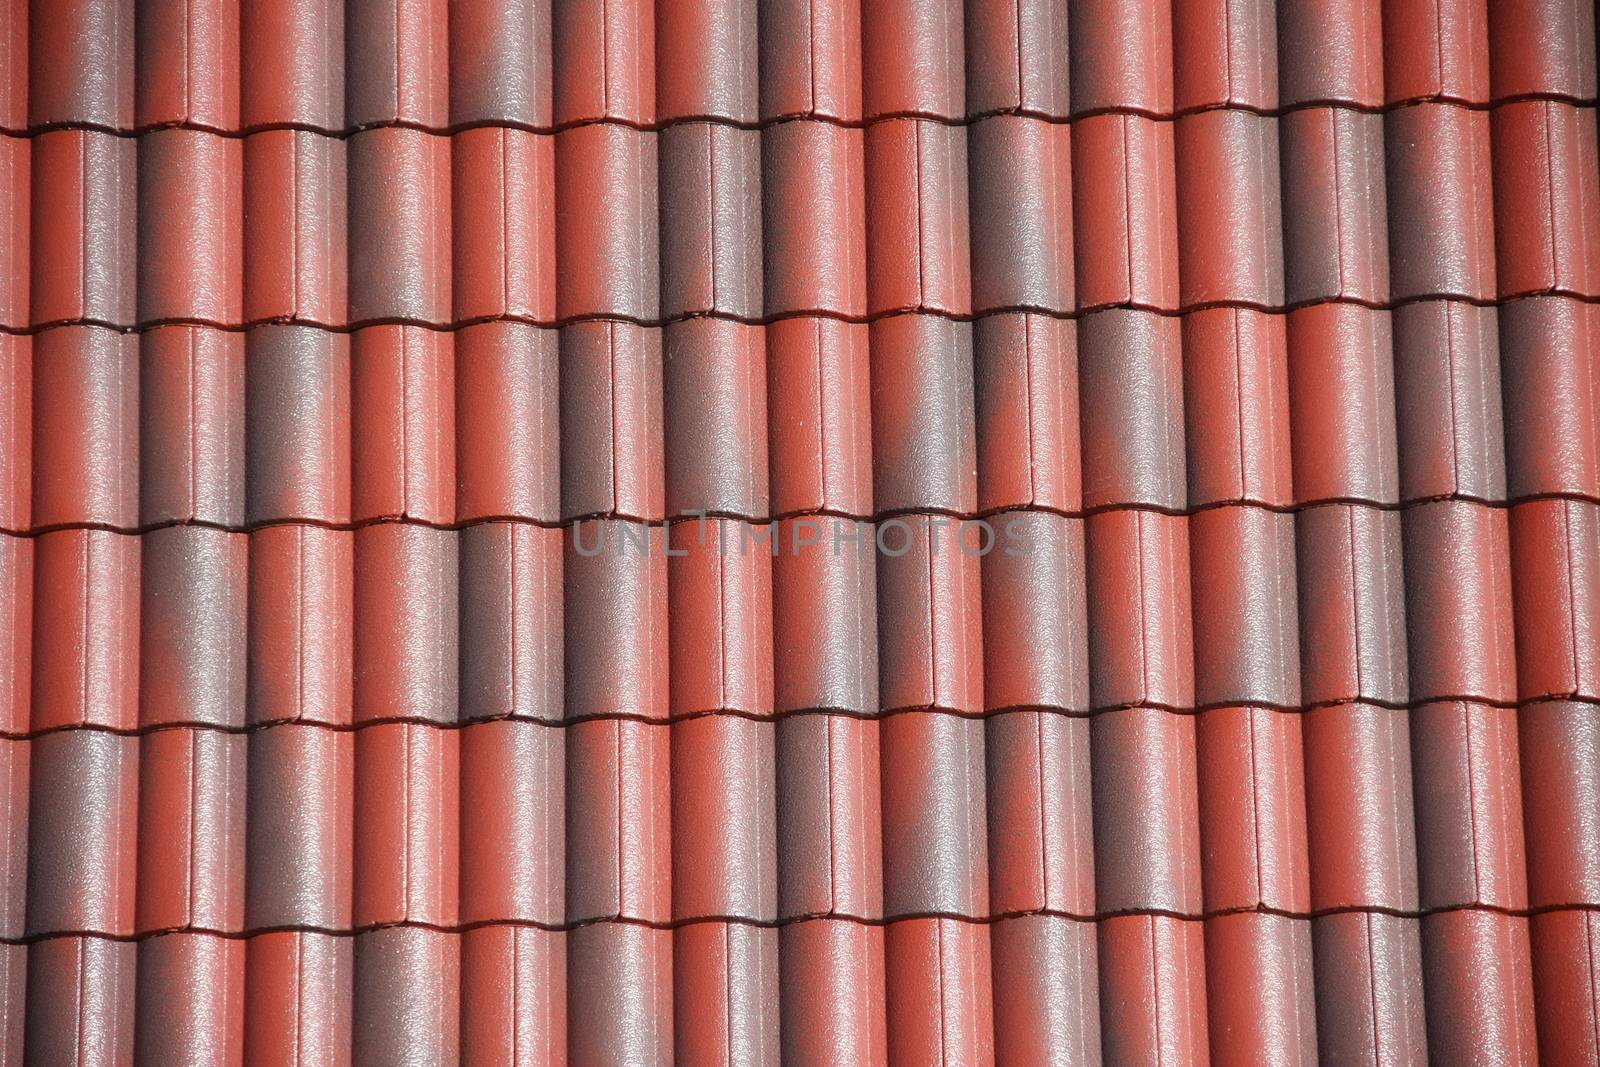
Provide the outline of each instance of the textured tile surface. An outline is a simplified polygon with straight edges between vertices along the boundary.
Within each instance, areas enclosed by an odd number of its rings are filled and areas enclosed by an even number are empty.
[[[0,1064],[1029,1065],[1592,1065],[1600,1055],[1600,196],[1594,8],[1584,0],[605,0],[0,0]]]

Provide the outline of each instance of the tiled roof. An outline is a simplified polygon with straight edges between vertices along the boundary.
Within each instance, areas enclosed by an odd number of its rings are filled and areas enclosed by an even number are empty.
[[[1600,1057],[1600,211],[1594,6],[1565,0],[331,0],[0,0],[0,1064],[1023,1065],[1595,1064]]]

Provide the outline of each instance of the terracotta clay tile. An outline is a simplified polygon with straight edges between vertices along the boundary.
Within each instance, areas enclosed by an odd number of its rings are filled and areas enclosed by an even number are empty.
[[[618,515],[656,520],[664,515],[663,383],[661,330],[619,322],[597,321],[565,326],[560,335],[561,516],[563,520],[586,515]]]
[[[996,922],[991,928],[991,962],[994,997],[994,1027],[997,1062],[1099,1062],[1101,1049],[1096,931],[1094,923],[1053,915],[1018,916]]]
[[[1278,119],[1235,109],[1215,109],[1181,117],[1176,122],[1176,174],[1180,291],[1183,307],[1228,300],[1276,308],[1284,302],[1283,226],[1279,198]]]
[[[1375,908],[1410,911],[1418,906],[1418,893],[1410,744],[1405,711],[1357,703],[1325,706],[1305,712],[1303,723],[1306,800],[1312,911],[1333,908]]]
[[[776,853],[779,919],[788,920],[810,915],[855,916],[843,926],[856,927],[855,918],[875,919],[883,916],[883,875],[879,721],[840,714],[795,714],[780,719],[775,726]],[[784,927],[807,947],[833,943],[860,948],[858,939],[839,930],[805,932],[812,923]],[[844,1005],[828,1005],[826,1011],[839,1011]]]
[[[0,534],[0,654],[11,667],[0,676],[0,733],[16,735],[28,732],[31,705],[35,539]],[[0,936],[5,936],[4,927],[0,924]]]
[[[712,312],[747,319],[759,318],[762,311],[762,221],[760,133],[717,123],[692,122],[666,127],[659,136],[659,179],[663,205],[660,230],[661,314],[667,316]]]
[[[1070,128],[1066,123],[1003,115],[976,122],[966,130],[969,157],[972,303],[975,311],[1027,307],[1065,313],[1075,308],[1072,207],[1072,164]]]
[[[1593,296],[1600,292],[1600,163],[1597,159],[1594,110],[1552,101],[1534,101],[1504,105],[1494,110],[1492,121],[1497,262],[1500,297],[1551,290]]]
[[[134,121],[135,4],[128,0],[70,0],[47,10],[37,4],[28,25],[29,35],[26,54],[30,63],[29,125],[77,123],[113,129],[127,129]]]
[[[680,927],[673,934],[674,1028],[676,1061],[687,1063],[736,1063],[762,1067],[775,1067],[779,1062],[779,1004],[778,931],[736,923],[712,922]]]
[[[32,337],[0,334],[0,529],[23,531],[31,528],[33,457],[32,428],[33,376]]]
[[[1459,495],[1494,501],[1506,498],[1506,471],[1501,408],[1501,365],[1495,310],[1453,301],[1426,301],[1400,306],[1393,315],[1396,422],[1399,434],[1400,494],[1402,500]]]
[[[458,721],[458,533],[411,524],[379,524],[358,529],[355,534],[354,718],[358,722],[395,718],[414,718],[442,724]]]
[[[353,923],[359,927],[403,922],[452,927],[458,920],[459,838],[459,731],[420,723],[375,724],[356,733],[354,787],[355,811],[352,864],[354,889]]]
[[[1204,927],[1207,987],[1219,994],[1209,998],[1210,1062],[1217,1067],[1241,1067],[1265,1063],[1311,1065],[1319,1062],[1315,1021],[1316,997],[1310,920],[1270,914],[1243,913],[1209,918]]]
[[[239,129],[240,57],[240,9],[237,0],[206,0],[202,3],[178,5],[139,5],[136,20],[137,53],[135,95],[135,123],[140,127],[170,123],[192,124],[227,132]]]
[[[1541,1062],[1554,1067],[1578,1067],[1600,1055],[1600,1008],[1600,993],[1592,966],[1596,945],[1600,938],[1600,918],[1587,911],[1574,910],[1537,914],[1529,918],[1535,1009]]]
[[[1427,1026],[1429,1053],[1436,1061],[1467,1062],[1482,1059],[1507,1063],[1535,1063],[1538,1057],[1527,919],[1490,912],[1469,910],[1428,915],[1421,919],[1423,976],[1427,995]]]
[[[1291,516],[1248,506],[1227,506],[1203,511],[1189,517],[1191,589],[1194,621],[1196,701],[1202,705],[1225,702],[1260,702],[1288,708],[1300,704],[1294,521]]]
[[[4,844],[0,849],[0,935],[12,942],[25,937],[28,881],[28,828],[30,821],[30,771],[31,741],[6,739],[0,742],[0,823]],[[13,961],[0,959],[0,981],[9,986]],[[7,1011],[0,1023],[0,1041],[5,1041],[15,1017]]]
[[[1600,334],[1600,312],[1589,305],[1565,298],[1538,298],[1511,302],[1500,312],[1502,393],[1504,408],[1508,494],[1514,499],[1547,492],[1600,496],[1600,376],[1596,371],[1595,341]]]
[[[1293,481],[1298,501],[1355,500],[1387,504],[1398,500],[1398,463],[1395,422],[1393,351],[1390,314],[1350,304],[1322,304],[1296,310],[1288,315],[1287,342],[1293,357],[1288,361],[1291,440],[1294,464]]]
[[[569,718],[622,714],[662,720],[669,714],[667,569],[661,528],[610,520],[585,521],[567,528],[563,566],[565,617],[565,714]]]
[[[452,187],[461,191],[453,199],[452,237],[455,320],[513,316],[549,323],[556,315],[554,138],[507,127],[484,127],[458,132],[452,139]]]
[[[572,1064],[665,1063],[673,1062],[674,1032],[672,931],[632,924],[600,923],[572,930],[567,936],[567,986],[574,990],[608,990],[613,994],[605,997],[570,996],[567,1005],[567,1061]]]
[[[671,918],[671,828],[670,745],[667,727],[618,719],[601,719],[567,726],[566,852],[566,917],[569,922],[615,917],[663,923]]]
[[[979,565],[982,532],[977,526],[938,516],[913,515],[878,524],[879,690],[882,709],[925,708],[971,713],[983,708],[982,629]]]
[[[1281,139],[1284,296],[1291,305],[1322,299],[1349,299],[1369,303],[1385,303],[1391,294],[1383,119],[1376,115],[1339,107],[1316,107],[1290,111],[1278,119]]]
[[[168,723],[237,727],[244,725],[246,714],[246,653],[247,535],[185,524],[156,530],[140,536],[140,726]]]
[[[245,512],[244,416],[245,412],[245,341],[242,334],[197,327],[161,327],[142,335],[140,430],[140,522],[199,521],[235,527],[242,524]]]
[[[1157,915],[1127,915],[1100,920],[1098,927],[1098,956],[1100,965],[1101,1041],[1104,1061],[1136,1067],[1157,1067],[1166,1063],[1207,1063],[1208,1019],[1202,922]]]
[[[862,112],[861,0],[770,0],[761,7],[759,22],[760,38],[759,66],[761,119],[765,121],[784,116],[806,116],[850,122],[860,120]]]
[[[1230,910],[1267,908],[1303,915],[1309,908],[1309,874],[1301,714],[1264,708],[1226,707],[1207,710],[1197,718],[1197,772],[1204,907],[1207,914]]]
[[[545,128],[552,124],[552,70],[551,5],[543,0],[458,0],[449,9],[449,63],[450,123],[499,123]]]
[[[354,126],[398,122],[438,129],[448,121],[449,67],[447,0],[401,0],[394,4],[363,2],[346,5],[345,35],[346,122]]]
[[[1084,504],[1088,508],[1133,504],[1176,509],[1186,504],[1182,359],[1178,319],[1141,311],[1113,310],[1086,316],[1079,322],[1078,337]]]
[[[1125,304],[1164,310],[1176,310],[1179,300],[1179,250],[1173,124],[1136,115],[1110,114],[1082,119],[1073,127],[1073,214],[1075,223],[1077,300],[1079,309]]]
[[[881,741],[884,909],[889,917],[935,913],[968,917],[989,915],[985,790],[984,727],[981,721],[938,712],[917,712],[889,717],[883,721]]]
[[[45,940],[28,947],[25,1050],[28,1058],[61,1063],[109,1064],[133,1062],[135,1032],[136,946],[130,942],[120,942],[98,937],[69,936]]]
[[[143,135],[139,140],[138,316],[141,322],[165,319],[191,319],[226,324],[237,324],[242,318],[242,146],[240,140],[196,130],[162,130]]]
[[[1434,296],[1452,296],[1477,300],[1491,300],[1497,293],[1489,121],[1487,113],[1454,105],[1425,103],[1401,108],[1385,115],[1391,295],[1396,300]]]
[[[506,517],[552,524],[560,518],[559,338],[556,331],[513,322],[489,322],[468,327],[455,333],[456,518],[463,523],[490,517]]]
[[[1085,522],[1090,698],[1095,709],[1148,702],[1183,709],[1195,703],[1190,598],[1188,519],[1143,511],[1113,510],[1090,516]]]
[[[561,125],[600,119],[643,125],[657,121],[655,10],[650,0],[624,0],[620,3],[552,4],[552,31],[554,66],[554,121]]]
[[[1367,912],[1347,912],[1312,919],[1319,1053],[1324,1062],[1379,1063],[1415,1067],[1428,1063],[1420,941],[1419,920]]]
[[[1092,802],[1090,787],[1090,729],[1088,720],[1038,711],[1014,711],[993,716],[985,722],[990,914],[1042,911],[1074,915],[1092,915],[1095,910]],[[1072,945],[1075,939],[1063,931],[1046,927],[1035,931],[1045,942],[1036,948],[1047,953]],[[1018,933],[1011,941],[1013,949],[1030,957],[1027,933]]]
[[[1067,59],[1068,0],[983,0],[967,5],[965,35],[967,114],[974,115],[1003,111],[1017,111],[1059,119],[1069,115],[1070,84]]]
[[[269,1064],[300,1064],[306,1067],[334,1067],[347,1053],[350,1043],[353,972],[353,939],[320,933],[287,931],[255,935],[247,941],[246,956],[244,1047],[251,1060]]]
[[[506,925],[471,928],[461,934],[461,1052],[464,1062],[492,1064],[560,1062],[567,1049],[566,933]]]
[[[354,938],[354,965],[351,1064],[367,1067],[399,1063],[457,1063],[459,1056],[460,933],[415,927],[393,927],[362,932]]]
[[[30,241],[32,199],[31,195],[32,139],[0,136],[0,326],[19,329],[30,325],[29,309],[32,259]]]
[[[675,920],[722,917],[753,921],[771,921],[776,915],[775,765],[773,724],[737,716],[707,715],[671,726],[672,903]]]
[[[450,139],[404,127],[367,130],[350,138],[348,151],[349,199],[348,249],[349,261],[349,312],[352,322],[397,318],[440,325],[450,321],[452,276]]]
[[[829,511],[859,517],[872,515],[872,449],[868,327],[827,318],[796,318],[777,321],[766,327],[771,514],[784,515],[807,511]]]
[[[1307,509],[1295,515],[1298,601],[1300,610],[1301,696],[1306,704],[1359,699],[1396,703],[1406,700],[1409,694],[1401,523],[1400,515],[1363,506],[1332,505]]]
[[[886,1024],[891,1066],[933,1063],[994,1063],[993,1011],[988,926],[941,918],[918,918],[890,924],[885,934]]]
[[[1069,0],[1069,38],[1072,106],[1076,114],[1109,110],[1128,110],[1163,116],[1169,116],[1174,108],[1172,18],[1170,0],[1121,0],[1108,4]]]
[[[978,318],[973,328],[978,510],[986,512],[1014,506],[1031,506],[1073,512],[1083,509],[1078,386],[1077,332],[1075,321],[1025,314],[1003,314]]]
[[[29,4],[26,0],[12,0],[0,9],[0,36],[6,47],[0,49],[0,90],[0,129],[21,130],[28,126],[29,40],[28,36]],[[7,1012],[5,1016],[9,1036],[10,1026],[19,1013]],[[8,977],[15,969],[8,961],[5,965]]]
[[[1020,511],[1001,513],[988,520],[991,532],[978,535],[988,542],[981,566],[984,614],[985,702],[988,710],[1028,706],[1080,712],[1089,709],[1087,646],[1087,611],[1084,586],[1084,533],[1082,521],[1043,512]]]
[[[244,243],[249,252],[244,272],[244,319],[253,322],[269,319],[300,320],[342,326],[348,319],[347,268],[347,141],[298,130],[276,130],[257,133],[244,139]]]
[[[283,721],[317,722],[332,725],[349,725],[353,715],[353,533],[296,524],[263,528],[248,535],[249,585],[247,633],[247,709],[249,724]]]
[[[878,653],[875,527],[849,518],[793,518],[773,524],[771,535],[777,546],[772,556],[773,679],[775,707],[780,713],[829,708],[864,715],[878,710]]]
[[[1100,914],[1151,910],[1189,915],[1201,912],[1200,851],[1196,779],[1195,719],[1191,716],[1155,708],[1132,708],[1105,712],[1092,718],[1090,729],[1094,825],[1095,898]]]
[[[780,927],[780,1030],[783,1062],[815,1067],[843,1061],[867,1067],[883,1067],[888,1061],[886,1049],[884,931],[881,926],[868,926],[853,921],[823,919]]]
[[[1516,711],[1468,702],[1426,704],[1411,711],[1420,903],[1425,910],[1465,906],[1524,910],[1527,901]]]
[[[968,515],[976,505],[976,466],[974,434],[972,326],[931,315],[901,315],[874,322],[870,329],[874,487],[873,500],[880,511],[939,510]]]
[[[1421,505],[1404,513],[1404,522],[1410,675],[1412,699],[1461,696],[1491,701],[1515,700],[1516,686],[1511,573],[1506,511],[1470,502],[1439,502]]]
[[[890,115],[913,114],[946,119],[959,119],[965,117],[963,13],[959,0],[874,0],[862,4],[860,18],[864,117],[869,120]]]
[[[351,347],[352,517],[357,521],[394,517],[448,525],[455,520],[455,431],[454,334],[411,326],[374,326],[355,332]]]
[[[230,1056],[236,1063],[242,1055],[245,1005],[246,948],[243,941],[202,933],[171,933],[138,943],[135,1036],[135,1057],[138,1062],[227,1062]]]
[[[715,118],[737,123],[754,123],[758,117],[758,5],[756,0],[715,0],[707,4],[658,5],[656,35],[657,121],[665,124],[687,118]]]
[[[38,737],[31,744],[27,935],[60,932],[80,932],[124,937],[134,933],[139,740],[98,730],[65,730]]]
[[[1590,906],[1600,902],[1600,870],[1590,845],[1600,831],[1600,710],[1593,704],[1574,702],[1542,702],[1529,705],[1518,712],[1526,839],[1529,904],[1535,908],[1575,904]]]
[[[251,733],[248,744],[247,859],[246,928],[252,930],[282,926],[303,926],[336,931],[349,930],[352,919],[352,865],[355,734],[314,725],[286,724]],[[281,871],[298,872],[293,880],[280,877]]]
[[[460,669],[460,714],[463,721],[508,716],[554,722],[561,719],[563,692],[562,617],[562,536],[559,530],[520,523],[493,522],[466,527],[460,531],[460,614],[462,658]]]
[[[472,724],[460,732],[460,918],[467,924],[499,919],[555,925],[564,921],[565,843],[565,730],[536,723],[503,721]]]
[[[556,251],[562,268],[557,277],[557,313],[562,318],[605,315],[641,320],[656,319],[659,304],[657,135],[607,123],[569,129],[556,136]]]
[[[1553,695],[1600,698],[1600,633],[1594,613],[1600,592],[1600,505],[1585,501],[1546,500],[1523,503],[1511,509],[1511,559],[1516,618],[1517,658],[1520,700]]]
[[[1383,103],[1384,62],[1381,6],[1378,0],[1288,0],[1278,12],[1278,68],[1280,104],[1286,107],[1310,103],[1338,103],[1375,109]]]
[[[1175,107],[1179,112],[1217,106],[1246,108],[1258,111],[1276,109],[1278,101],[1278,65],[1275,8],[1263,0],[1179,0],[1172,5],[1173,37],[1183,45],[1174,49]]]
[[[32,271],[31,317],[33,324],[85,319],[121,326],[131,325],[135,318],[137,239],[137,160],[134,140],[90,130],[56,130],[33,137],[31,187],[33,191],[31,227]]]
[[[1489,53],[1494,98],[1499,99],[1526,94],[1550,94],[1591,101],[1596,93],[1594,9],[1574,0],[1541,0],[1515,12],[1490,4]]]
[[[137,727],[140,680],[140,539],[104,531],[77,529],[49,533],[35,540],[31,730],[86,725],[125,730]]]
[[[1480,0],[1452,0],[1442,4],[1385,4],[1383,10],[1385,103],[1392,104],[1421,99],[1450,99],[1473,104],[1486,104],[1490,96],[1487,4]]]
[[[346,121],[345,98],[345,5],[337,0],[292,0],[277,4],[242,3],[241,8],[241,123],[246,127],[274,124],[297,124],[330,131],[343,129]]]
[[[760,519],[769,513],[767,358],[763,328],[715,318],[695,318],[669,324],[663,331],[665,495],[667,515],[710,513]]]
[[[1182,335],[1188,498],[1189,507],[1231,502],[1250,502],[1282,507],[1293,503],[1285,319],[1280,315],[1236,308],[1218,308],[1188,313],[1182,319]]]
[[[93,523],[130,528],[138,523],[139,469],[139,338],[96,327],[66,327],[47,330],[34,337],[32,387],[33,433],[33,485],[32,516],[35,527],[82,523]]]
[[[674,718],[709,711],[733,710],[767,716],[773,709],[771,548],[763,545],[771,536],[770,529],[725,518],[678,524],[667,529],[671,539],[662,543],[668,553],[671,707]]]
[[[763,176],[765,311],[768,317],[812,310],[859,317],[867,308],[864,152],[862,132],[825,122],[796,121],[782,123],[762,130]]]
[[[140,738],[136,930],[140,932],[190,928],[229,933],[243,929],[245,902],[247,737],[195,727],[153,731]]]

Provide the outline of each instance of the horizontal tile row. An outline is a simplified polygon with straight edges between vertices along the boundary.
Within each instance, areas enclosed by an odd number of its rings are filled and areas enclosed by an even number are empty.
[[[1303,921],[1253,913],[1192,922],[1160,916],[1126,916],[1090,923],[1045,916],[1006,919],[988,927],[935,919],[906,920],[881,928],[821,919],[772,930],[718,922],[667,930],[606,922],[563,933],[493,925],[458,934],[405,926],[348,937],[270,932],[242,941],[188,933],[164,934],[135,944],[72,936],[0,948],[0,1059],[70,1059],[92,1062],[237,1062],[316,1065],[467,1061],[476,1064],[700,1063],[906,1065],[947,1062],[1208,1062],[1227,1065],[1343,1063],[1536,1062],[1558,1067],[1591,1063],[1600,1050],[1594,1031],[1595,978],[1580,965],[1600,935],[1600,916],[1561,910],[1524,919],[1462,911],[1415,919],[1357,913]],[[578,994],[591,988],[611,991],[603,1000]]]
[[[1498,504],[1551,496],[1600,501],[1600,304],[1543,296],[1492,308],[1444,300],[1382,311],[1349,304],[1318,305],[1281,315],[1222,307],[1176,317],[1116,308],[1071,320],[1009,312],[966,323],[929,315],[897,315],[868,325],[801,317],[758,327],[704,317],[653,328],[599,320],[551,329],[504,321],[444,332],[390,324],[341,333],[290,323],[233,331],[174,325],[132,334],[82,325],[0,337],[0,529],[23,533],[82,525],[129,531],[190,522],[237,530],[290,521],[344,527],[395,518],[445,527],[507,517],[550,526],[596,515],[656,522],[705,512],[754,520],[819,512],[867,518],[918,510],[974,517],[1023,507],[1074,516],[1128,506],[1178,513],[1243,502],[1281,511],[1336,501],[1391,507],[1450,497]]]
[[[82,725],[123,732],[173,724],[235,729],[288,720],[338,726],[403,719],[446,725],[507,716],[553,723],[617,716],[658,722],[721,711],[756,718],[825,708],[860,716],[927,707],[967,716],[1022,706],[1079,714],[1135,705],[1184,710],[1242,704],[1293,710],[1353,700],[1397,707],[1444,699],[1501,705],[1551,698],[1600,701],[1600,504],[1542,500],[1505,511],[1467,502],[1429,502],[1400,514],[1335,504],[1288,515],[1240,505],[1186,517],[1120,510],[1076,520],[1038,512],[1008,513],[985,525],[914,515],[872,526],[848,520],[790,520],[771,528],[722,519],[672,529],[599,519],[561,530],[495,521],[458,531],[385,523],[350,532],[290,524],[245,534],[181,525],[138,536],[70,529],[26,539],[0,535],[0,642],[12,667],[0,680],[0,731],[11,737]]]
[[[1063,315],[1116,305],[1172,311],[1222,303],[1277,309],[1331,300],[1379,305],[1445,296],[1480,302],[1551,291],[1600,298],[1600,182],[1594,108],[1538,99],[1481,110],[1425,103],[1378,115],[1337,107],[1312,107],[1279,118],[1223,108],[1164,122],[1132,114],[1102,114],[1067,124],[1003,115],[958,128],[923,119],[893,119],[862,130],[802,119],[755,130],[692,122],[656,133],[605,123],[548,135],[490,126],[444,136],[401,127],[362,131],[344,140],[292,129],[235,138],[175,128],[127,138],[90,130],[56,130],[26,139],[0,137],[0,326],[16,330],[75,320],[125,327],[180,320],[226,325],[294,319],[338,327],[394,320],[441,326],[505,317],[547,324],[603,315],[650,323],[707,313],[748,322],[811,313],[858,319],[912,309],[960,317],[1019,307]]]
[[[1301,0],[1275,7],[1248,0],[895,0],[887,3],[729,0],[687,6],[669,2],[553,3],[548,0],[410,0],[388,5],[357,0],[215,0],[194,4],[135,4],[134,0],[7,1],[0,11],[0,34],[17,57],[0,78],[0,128],[85,124],[120,130],[182,124],[232,131],[287,124],[333,131],[395,122],[435,129],[477,123],[516,124],[540,130],[603,119],[645,125],[711,117],[746,124],[796,115],[852,122],[905,113],[952,120],[1003,111],[1061,117],[1117,109],[1164,115],[1224,105],[1264,110],[1332,102],[1369,109],[1424,98],[1484,103],[1533,95],[1590,101],[1595,98],[1595,9],[1581,0],[1544,0],[1512,9],[1476,0],[1317,3]]]
[[[447,929],[509,921],[555,930],[609,919],[661,926],[719,919],[771,926],[826,915],[875,923],[931,914],[974,920],[1038,913],[1084,918],[1143,912],[1193,917],[1260,911],[1299,917],[1368,909],[1409,916],[1469,908],[1514,914],[1600,905],[1592,842],[1600,828],[1600,707],[1557,701],[1514,711],[1457,700],[1404,711],[1347,703],[1295,714],[1230,706],[1192,715],[1134,707],[1083,720],[1024,710],[977,720],[925,711],[875,721],[819,712],[767,722],[717,715],[669,725],[607,719],[558,727],[504,720],[451,729],[422,723],[381,724],[353,732],[289,723],[242,735],[179,727],[133,737],[80,728],[0,744],[0,938],[10,942],[72,932],[129,938],[182,928],[238,935],[284,928],[344,932],[408,923]]]

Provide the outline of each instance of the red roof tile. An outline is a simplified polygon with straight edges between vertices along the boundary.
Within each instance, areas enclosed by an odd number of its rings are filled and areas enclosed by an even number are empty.
[[[1594,13],[1585,1],[833,0],[340,2],[0,0],[0,1063],[1027,1064],[1594,1063],[1600,1041],[1600,214]]]

